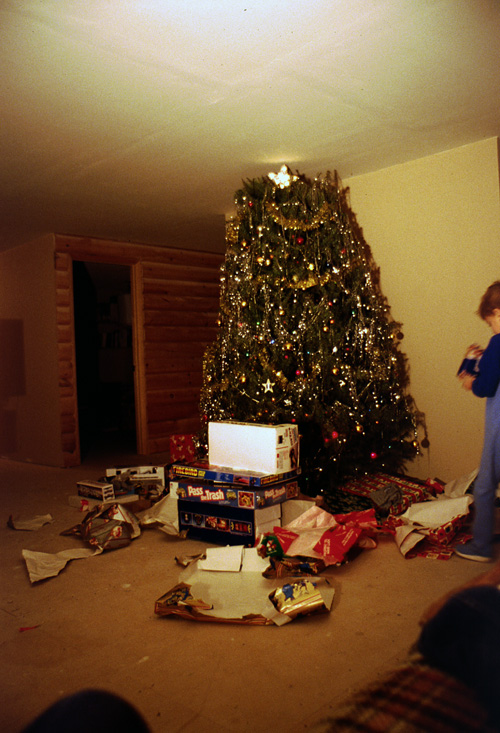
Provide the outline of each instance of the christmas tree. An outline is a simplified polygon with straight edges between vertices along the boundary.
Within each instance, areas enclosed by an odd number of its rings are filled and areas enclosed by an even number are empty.
[[[279,173],[245,181],[235,195],[236,217],[228,222],[225,263],[222,268],[219,333],[216,341],[206,350],[200,406],[203,426],[201,442],[205,441],[208,421],[230,420],[270,424],[295,423],[299,426],[303,491],[311,496],[323,492],[327,500],[349,477],[378,472],[400,472],[419,451],[418,428],[423,422],[407,389],[409,380],[406,358],[399,348],[402,326],[391,318],[389,306],[381,292],[379,274],[349,205],[347,194],[336,174],[310,180],[284,166]]]

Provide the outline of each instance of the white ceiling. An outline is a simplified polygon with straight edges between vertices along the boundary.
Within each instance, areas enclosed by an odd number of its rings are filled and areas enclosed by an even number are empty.
[[[223,247],[223,218],[232,212],[233,195],[243,179],[278,170],[283,163],[310,176],[336,169],[344,179],[500,134],[500,0],[0,0],[0,249],[8,248],[48,231],[211,249]]]

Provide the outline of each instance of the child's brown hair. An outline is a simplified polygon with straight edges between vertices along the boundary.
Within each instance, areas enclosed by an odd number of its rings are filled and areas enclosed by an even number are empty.
[[[500,281],[496,281],[491,285],[489,286],[483,296],[482,296],[478,310],[478,314],[483,320],[492,315],[495,309],[500,309]]]

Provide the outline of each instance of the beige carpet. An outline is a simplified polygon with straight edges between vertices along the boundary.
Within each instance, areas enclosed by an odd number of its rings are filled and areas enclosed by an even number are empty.
[[[364,550],[353,562],[327,573],[337,592],[330,614],[299,619],[281,628],[199,623],[176,618],[160,618],[154,615],[154,601],[177,582],[180,570],[175,555],[203,551],[204,543],[172,538],[154,529],[147,529],[130,546],[92,558],[72,561],[57,577],[31,585],[21,553],[24,548],[51,553],[84,545],[78,538],[60,536],[60,532],[78,523],[82,515],[67,502],[79,479],[100,477],[108,465],[136,463],[137,456],[101,455],[74,469],[59,469],[0,460],[0,477],[2,517],[0,532],[2,629],[0,730],[15,733],[53,701],[83,688],[99,687],[122,695],[140,710],[154,733],[267,733],[271,731],[306,731],[349,693],[404,661],[419,632],[418,619],[425,607],[443,593],[482,572],[486,567],[454,557],[450,560],[403,559],[391,538],[382,538],[376,550]],[[55,521],[35,532],[13,530],[7,526],[8,515],[29,516],[51,513]]]

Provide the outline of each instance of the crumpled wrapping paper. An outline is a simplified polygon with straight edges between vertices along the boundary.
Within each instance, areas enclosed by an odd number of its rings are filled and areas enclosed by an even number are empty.
[[[356,544],[361,544],[366,547],[376,547],[373,535],[378,527],[374,509],[334,515],[314,505],[283,528],[275,527],[272,533],[266,533],[261,541],[260,553],[272,556],[303,557],[321,559],[326,566],[340,563],[344,561],[349,550]]]
[[[141,526],[154,526],[164,533],[174,536],[185,536],[185,532],[179,533],[178,508],[177,498],[168,493],[166,496],[146,510],[137,515]]]
[[[36,531],[46,524],[52,523],[54,520],[51,514],[46,514],[44,515],[37,515],[31,518],[17,517],[10,515],[7,523],[12,529],[26,531]]]
[[[403,523],[395,529],[395,540],[401,553],[405,556],[421,541],[432,536],[444,535],[449,542],[454,537],[456,529],[460,528],[463,522],[463,518],[468,514],[470,505],[473,501],[473,497],[469,494],[452,498],[443,497],[436,500],[412,504],[400,518]]]
[[[119,504],[100,505],[87,514],[81,523],[61,533],[62,536],[78,536],[89,544],[91,548],[69,549],[55,553],[47,553],[28,550],[23,550],[22,555],[25,560],[31,583],[57,576],[70,560],[91,557],[101,553],[105,550],[117,549],[127,545],[141,533],[138,521],[134,514],[125,507]]]
[[[116,503],[109,505],[100,505],[88,513],[81,523],[61,533],[64,536],[72,535],[80,537],[92,547],[104,550],[113,550],[127,545],[141,533],[138,519],[126,506]]]
[[[70,560],[88,558],[102,553],[101,549],[82,548],[78,549],[69,549],[54,554],[27,550],[22,550],[22,555],[25,561],[31,583],[38,582],[58,575]]]

